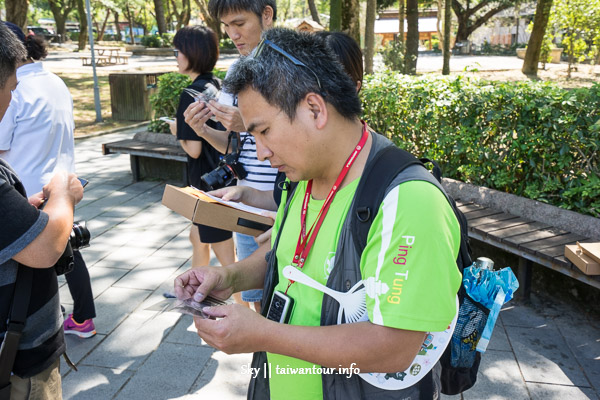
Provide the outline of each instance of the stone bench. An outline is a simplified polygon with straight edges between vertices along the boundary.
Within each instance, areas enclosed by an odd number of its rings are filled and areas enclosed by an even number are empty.
[[[469,237],[513,254],[519,257],[518,277],[520,285],[520,295],[525,298],[529,297],[531,286],[532,265],[535,263],[571,277],[594,287],[600,289],[600,276],[591,276],[585,274],[564,257],[564,245],[580,242],[600,242],[600,219],[514,195],[449,179],[444,179],[444,186],[449,194],[456,199],[458,207],[466,216],[469,226]]]
[[[102,144],[102,151],[103,155],[122,153],[130,155],[131,168],[134,181],[141,181],[141,162],[147,159],[154,159],[169,160],[174,162],[181,163],[181,169],[182,173],[181,177],[184,184],[188,183],[187,164],[187,155],[173,135],[169,134],[161,134],[146,132],[138,132],[132,139],[128,139]],[[167,177],[158,176],[154,178],[165,179]]]

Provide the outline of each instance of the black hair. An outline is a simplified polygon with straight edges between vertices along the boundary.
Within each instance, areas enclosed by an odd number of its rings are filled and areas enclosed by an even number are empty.
[[[210,0],[208,6],[209,14],[215,19],[220,20],[222,16],[228,13],[238,11],[249,11],[258,16],[262,22],[262,14],[265,8],[269,5],[273,10],[273,21],[276,21],[276,13],[277,9],[275,0]]]
[[[247,88],[251,88],[260,93],[267,103],[284,111],[290,120],[294,119],[298,105],[308,93],[317,93],[323,96],[324,100],[333,106],[340,115],[351,120],[361,115],[361,104],[356,91],[356,84],[346,72],[332,50],[328,48],[322,38],[309,33],[280,28],[274,28],[264,32],[262,37],[269,40],[304,63],[306,67],[295,64],[279,52],[264,44],[258,56],[256,50],[251,55],[241,58],[230,70],[227,78],[224,83],[226,90],[236,95]]]
[[[346,73],[348,73],[355,83],[360,82],[362,86],[364,72],[363,65],[363,57],[361,49],[354,39],[345,33],[339,32],[320,31],[315,33],[315,34],[323,39],[328,47],[334,52],[344,67]]]
[[[38,35],[27,35],[24,44],[27,51],[27,57],[37,61],[45,58],[48,54],[47,48],[47,44],[46,40],[42,37]]]
[[[0,22],[0,89],[4,89],[8,80],[15,72],[18,64],[24,60],[26,56],[26,51],[21,41],[17,37],[4,23]]]
[[[177,32],[173,40],[174,47],[180,51],[185,55],[189,62],[188,69],[200,74],[211,72],[217,62],[219,55],[217,37],[213,30],[205,26],[188,26],[181,29]]]

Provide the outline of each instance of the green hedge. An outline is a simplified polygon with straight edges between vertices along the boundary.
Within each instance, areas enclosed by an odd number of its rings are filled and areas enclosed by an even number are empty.
[[[158,91],[152,95],[150,99],[150,103],[156,119],[152,120],[148,128],[151,132],[166,133],[170,133],[168,124],[157,119],[161,117],[167,117],[174,118],[176,114],[181,93],[185,87],[189,86],[192,82],[190,78],[185,75],[180,74],[176,72],[172,72],[163,74],[158,77]]]
[[[153,110],[155,119],[151,121],[148,129],[152,132],[163,133],[170,133],[168,124],[159,120],[160,117],[167,117],[174,118],[177,110],[181,93],[185,87],[189,86],[192,82],[190,78],[177,72],[172,72],[163,74],[158,77],[158,91],[151,96],[150,103]],[[227,71],[215,70],[211,71],[216,77],[223,80]]]
[[[420,156],[426,156],[440,161],[445,176],[533,199],[589,215],[600,217],[600,83],[585,89],[565,90],[549,83],[533,82],[494,83],[463,77],[411,77],[388,72],[366,77],[362,96],[364,112],[371,127],[391,138],[396,144]]]

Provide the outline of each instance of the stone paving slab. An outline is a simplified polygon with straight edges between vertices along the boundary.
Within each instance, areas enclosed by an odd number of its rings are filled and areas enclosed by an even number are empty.
[[[123,245],[108,254],[99,264],[107,268],[118,268],[130,270],[134,268],[141,263],[155,252],[156,248],[143,245],[137,246]]]
[[[182,396],[187,394],[198,377],[202,367],[210,358],[215,349],[205,346],[168,343],[163,342],[136,372],[132,379],[128,382],[115,399],[131,400],[164,399]]]
[[[120,369],[137,370],[160,344],[180,316],[173,313],[160,313],[149,311],[138,311],[131,314],[97,347],[82,361],[83,365],[89,365]]]
[[[94,366],[79,366],[79,371],[76,373],[71,373],[63,379],[63,398],[77,400],[93,400],[112,399],[126,382],[134,375],[134,371],[105,368]]]
[[[527,386],[533,400],[585,400],[589,399],[594,400],[600,399],[592,389],[558,385],[534,383],[527,383]]]
[[[65,335],[65,339],[67,347],[67,353],[71,361],[76,365],[106,338],[106,335],[102,334],[98,334],[90,338],[84,340],[74,335]],[[78,373],[69,367],[68,367],[64,359],[61,359],[61,374],[65,375],[69,373]]]
[[[462,397],[466,400],[488,399],[490,400],[503,399],[529,399],[527,388],[520,373],[518,364],[513,353],[504,351],[488,350],[483,355],[477,381],[474,387],[464,393]]]
[[[597,391],[600,389],[600,335],[597,330],[592,327],[585,321],[580,318],[574,318],[570,320],[564,320],[560,319],[555,321],[556,325],[565,341],[568,347],[574,355],[575,359],[580,366],[590,386]]]
[[[128,273],[113,286],[118,287],[137,289],[144,289],[153,291],[157,289],[159,285],[163,282],[183,265],[186,261],[181,259],[165,258],[152,257],[145,260]]]
[[[246,399],[246,393],[250,377],[251,376],[243,374],[242,366],[247,365],[252,362],[252,354],[246,354],[228,355],[222,352],[216,351],[202,373],[192,389],[190,395],[185,397],[186,400],[197,399],[241,400]]]
[[[102,294],[109,289],[126,274],[127,274],[128,270],[123,269],[111,268],[104,268],[97,266],[95,266],[89,269],[90,278],[92,283],[92,292],[96,298]]]
[[[508,351],[512,351],[505,328],[501,320],[497,320],[497,322],[492,333],[492,336],[488,345],[487,349],[490,350]]]
[[[98,217],[91,220],[87,223],[87,227],[91,233],[92,239],[97,236],[98,236],[119,225],[123,224],[123,219],[114,217],[107,217],[102,215]]]
[[[94,320],[97,332],[109,334],[135,309],[149,296],[151,292],[146,290],[128,289],[115,287],[111,287],[95,298],[95,302],[97,318]]]
[[[538,327],[530,328],[512,327],[508,332],[508,336],[513,348],[524,378],[526,382],[549,383],[588,387],[589,383],[564,339],[554,324],[550,322]]]
[[[183,315],[179,320],[165,339],[166,342],[179,344],[198,345],[206,344],[198,335],[196,330],[194,324],[192,317],[188,315]]]

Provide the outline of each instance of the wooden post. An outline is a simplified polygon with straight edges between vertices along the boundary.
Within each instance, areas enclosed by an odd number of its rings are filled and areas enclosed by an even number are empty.
[[[530,299],[531,286],[532,268],[533,263],[529,260],[522,257],[519,257],[519,264],[518,273],[519,289],[515,293],[515,297],[521,300],[529,301]]]

